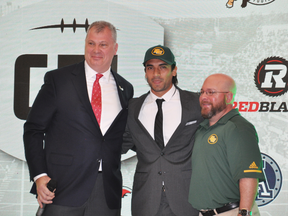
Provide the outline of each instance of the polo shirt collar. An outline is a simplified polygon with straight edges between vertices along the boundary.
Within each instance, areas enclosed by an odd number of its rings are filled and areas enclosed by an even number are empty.
[[[221,124],[225,124],[233,117],[237,115],[240,115],[239,111],[237,110],[239,109],[233,109],[227,113],[218,120],[213,126],[216,125]],[[210,126],[209,125],[209,121],[210,120],[206,119],[201,123],[200,122],[200,126],[206,128],[207,130]]]

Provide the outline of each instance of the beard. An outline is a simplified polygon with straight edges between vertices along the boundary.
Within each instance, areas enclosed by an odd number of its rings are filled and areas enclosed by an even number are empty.
[[[212,103],[208,103],[211,105],[211,109],[209,111],[209,108],[202,108],[202,106],[201,107],[201,113],[202,117],[206,119],[210,119],[214,116],[222,111],[226,108],[226,105],[225,98],[222,99],[224,100],[214,106],[213,105]],[[202,101],[201,104],[202,105]]]

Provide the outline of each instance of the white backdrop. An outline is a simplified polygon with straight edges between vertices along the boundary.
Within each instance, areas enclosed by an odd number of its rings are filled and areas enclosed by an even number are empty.
[[[37,208],[37,201],[29,193],[30,185],[28,171],[24,156],[22,138],[24,118],[36,95],[43,82],[43,76],[46,71],[57,68],[61,61],[61,56],[82,55],[84,51],[85,25],[86,19],[89,24],[96,20],[107,20],[114,24],[118,30],[118,41],[119,45],[117,71],[134,85],[136,97],[150,90],[145,81],[142,63],[145,51],[150,47],[159,44],[169,46],[175,54],[178,68],[179,87],[193,91],[198,91],[206,77],[210,74],[220,72],[234,77],[238,88],[235,105],[244,117],[253,123],[258,133],[267,181],[259,185],[259,193],[257,200],[262,216],[277,216],[288,215],[288,172],[287,168],[288,156],[288,124],[287,88],[288,80],[287,70],[288,64],[288,5],[286,0],[250,0],[246,8],[241,8],[241,0],[235,1],[233,7],[228,9],[225,0],[119,0],[71,0],[67,1],[59,0],[0,0],[0,71],[1,77],[0,98],[0,216],[34,215]],[[132,152],[122,157],[122,170],[124,181],[124,192],[122,215],[130,216],[130,208],[131,190],[136,160]]]

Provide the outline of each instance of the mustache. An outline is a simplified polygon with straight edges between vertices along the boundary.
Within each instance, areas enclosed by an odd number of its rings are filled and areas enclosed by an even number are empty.
[[[212,103],[205,101],[201,101],[200,104],[200,106],[205,105],[212,105]]]

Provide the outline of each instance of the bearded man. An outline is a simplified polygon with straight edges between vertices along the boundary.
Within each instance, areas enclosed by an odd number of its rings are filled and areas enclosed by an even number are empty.
[[[232,108],[236,91],[236,86],[235,82],[231,77],[224,74],[212,74],[204,82],[200,92],[200,98],[201,114],[205,119],[200,125],[195,135],[195,141],[192,156],[192,173],[189,194],[189,201],[193,207],[200,211],[199,216],[209,216],[214,215],[225,216],[260,215],[255,199],[257,192],[258,182],[265,179],[262,169],[262,163],[261,156],[258,144],[258,137],[254,126],[239,114],[238,110]]]

